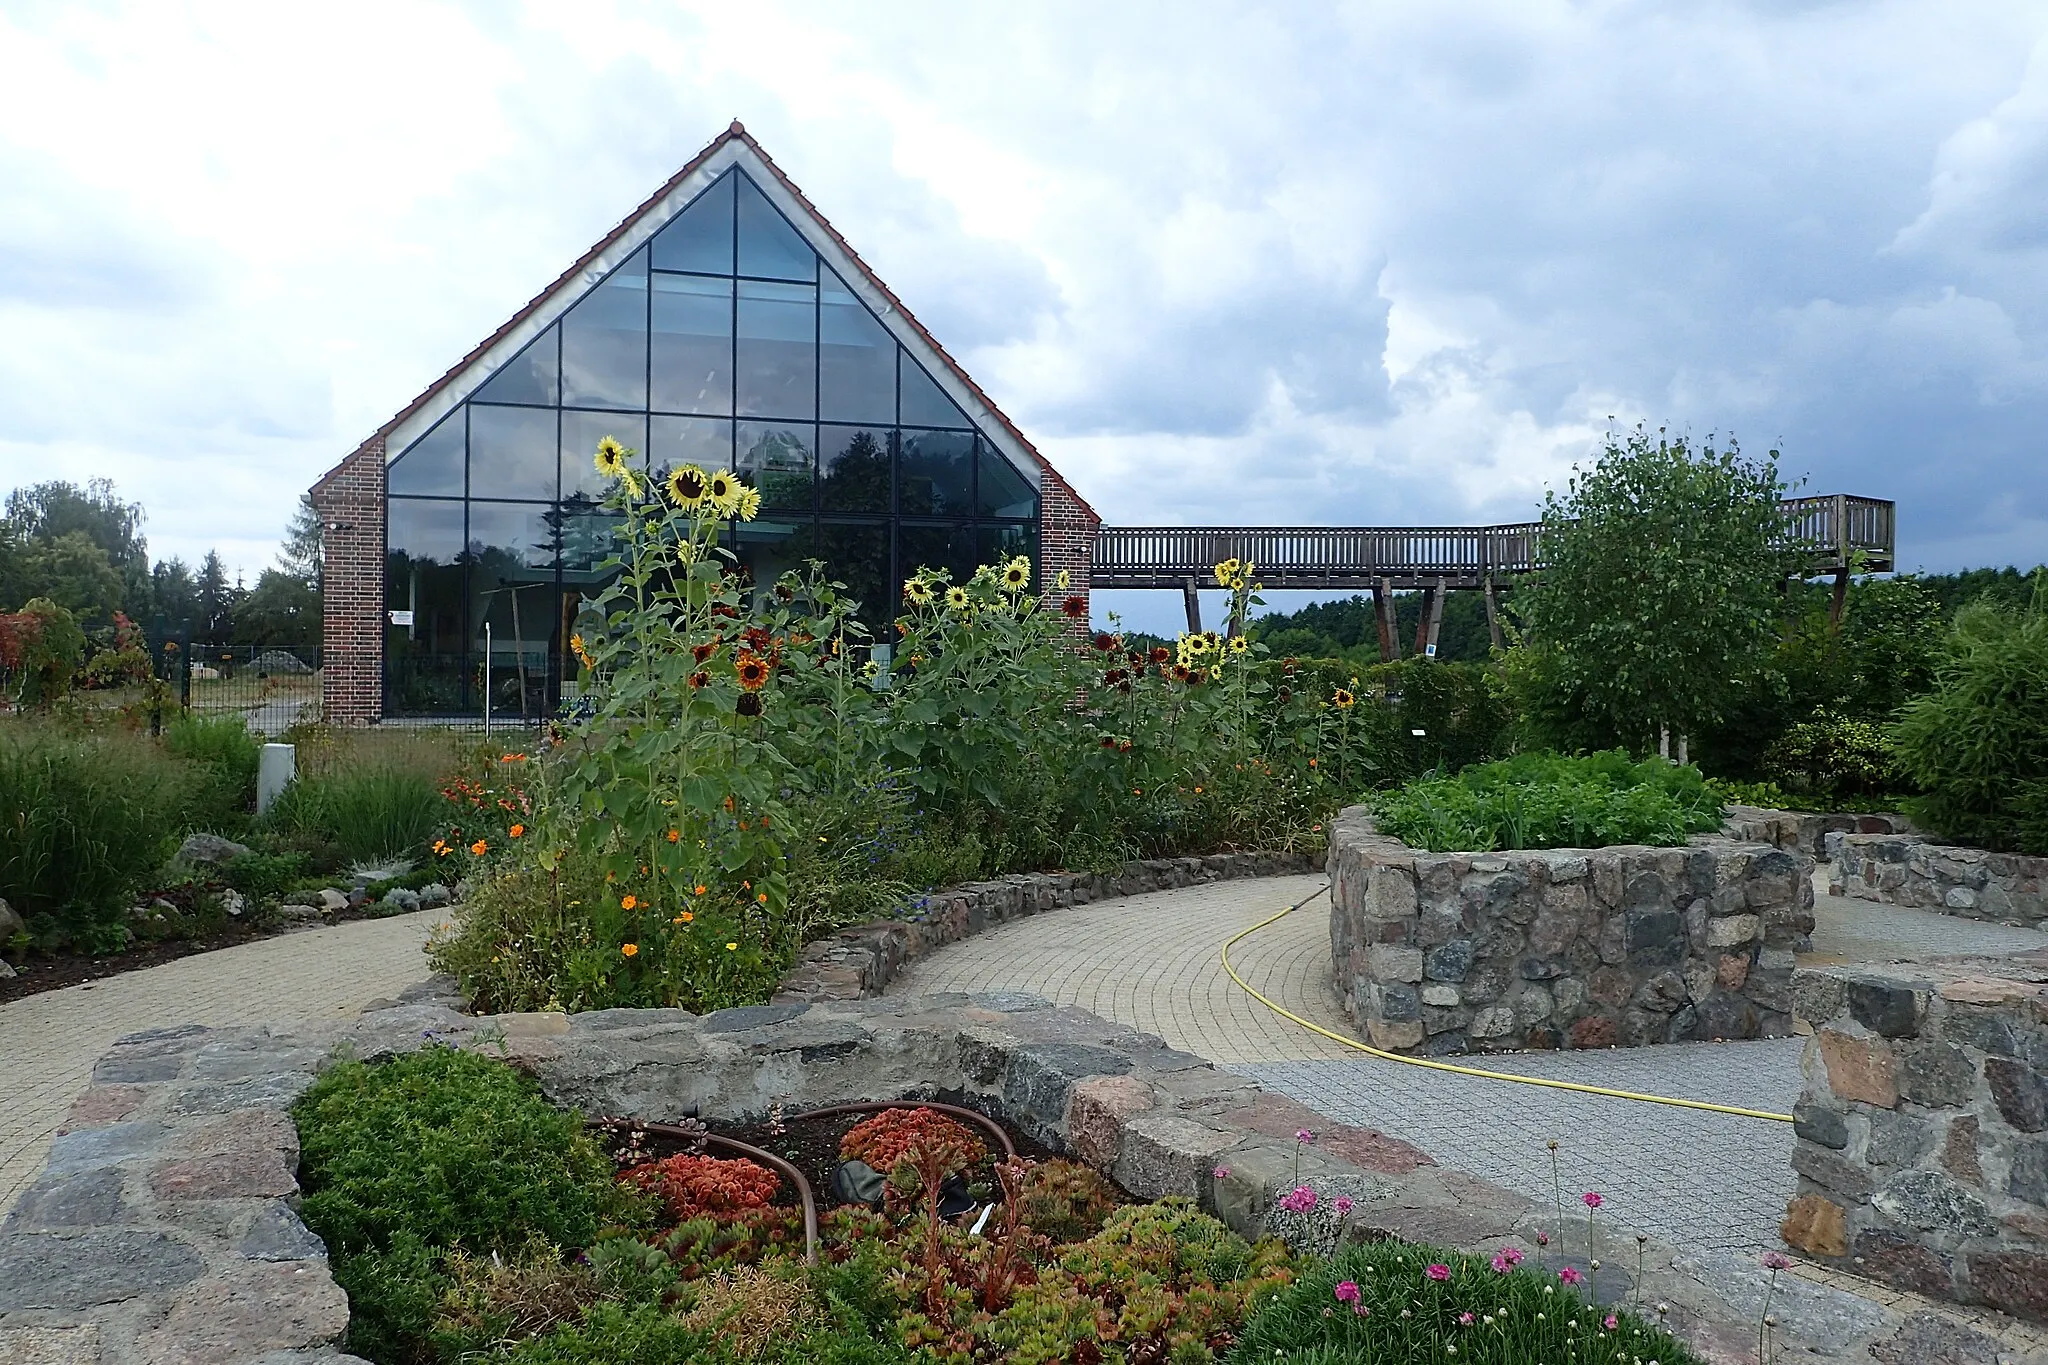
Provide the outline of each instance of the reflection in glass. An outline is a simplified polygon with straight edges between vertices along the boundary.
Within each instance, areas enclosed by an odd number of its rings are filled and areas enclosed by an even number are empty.
[[[977,550],[979,563],[995,565],[1005,564],[1018,555],[1025,555],[1033,562],[1031,586],[1035,592],[1045,587],[1037,578],[1038,544],[1035,525],[1024,524],[1004,526],[983,526],[980,530]]]
[[[652,385],[650,406],[661,410],[729,415],[732,397],[732,280],[658,274],[652,276]]]
[[[897,558],[906,579],[920,569],[947,570],[953,583],[964,584],[971,579],[977,566],[975,532],[968,524],[926,525],[899,522]]]
[[[738,214],[738,274],[788,280],[815,281],[817,268],[816,255],[751,181],[742,176],[739,191]]]
[[[560,557],[564,589],[589,589],[591,594],[614,576],[617,571],[601,569],[606,560],[624,551],[618,532],[623,519],[598,507],[590,498],[577,497],[543,511],[550,539]]]
[[[457,407],[414,443],[389,466],[387,473],[387,492],[392,495],[445,495],[460,496],[465,492],[464,475],[465,429],[463,408]]]
[[[819,412],[822,419],[891,424],[895,419],[895,380],[896,344],[885,328],[834,274],[826,274],[821,296],[819,368]]]
[[[807,419],[814,415],[815,339],[815,286],[743,281],[738,283],[736,364],[738,414]]]
[[[892,482],[888,432],[852,427],[827,426],[820,427],[820,454],[819,507],[825,511],[886,513],[890,510]]]
[[[829,576],[847,585],[848,594],[859,603],[858,617],[879,633],[893,617],[898,587],[892,576],[890,553],[890,530],[887,523],[853,524],[822,522],[817,531],[818,557],[827,563]]]
[[[550,506],[471,501],[467,545],[470,644],[481,663],[488,633],[493,713],[532,719],[547,713],[546,689],[555,618],[555,553],[560,532]]]
[[[759,594],[770,590],[783,573],[801,568],[805,560],[818,555],[813,525],[808,517],[793,517],[764,514],[754,522],[738,524],[726,544],[733,550],[744,581],[753,588],[756,602]]]
[[[552,405],[558,401],[558,328],[551,326],[544,333],[503,366],[475,392],[474,398],[481,401],[526,404]]]
[[[635,470],[646,469],[646,416],[637,413],[593,412],[565,409],[561,413],[561,491],[564,499],[578,493],[601,499],[610,490],[610,481],[599,474],[594,463],[597,445],[607,435],[635,453],[628,463]],[[472,495],[490,495],[493,491],[485,484],[472,487]]]
[[[735,433],[736,469],[742,479],[759,490],[766,508],[807,511],[811,509],[814,464],[814,429],[808,424],[739,422]]]
[[[652,264],[656,270],[696,271],[730,275],[733,269],[733,182],[736,176],[729,174],[717,181],[656,235],[652,244]]]
[[[390,715],[459,713],[468,707],[465,666],[464,503],[458,500],[436,501],[393,498],[387,504],[386,612],[384,710]],[[401,624],[389,624],[389,612],[398,612]]]
[[[550,409],[502,407],[474,403],[470,405],[470,446],[474,471],[471,493],[498,497],[553,500],[557,495],[557,413]]]
[[[732,468],[732,422],[723,419],[676,417],[657,414],[649,418],[648,469],[658,481],[674,466],[691,464],[707,471]]]
[[[900,513],[926,515],[971,514],[975,439],[971,433],[906,431],[901,434],[899,459]]]
[[[906,351],[900,355],[899,371],[900,383],[900,421],[907,426],[936,426],[965,427],[971,425],[966,417]]]
[[[978,469],[977,505],[981,515],[1025,520],[1037,515],[1037,491],[1001,454],[989,441],[984,438],[978,441],[977,465]]]
[[[642,408],[646,407],[647,323],[647,288],[646,255],[644,249],[604,280],[571,309],[562,321],[562,400],[565,404],[617,408]]]

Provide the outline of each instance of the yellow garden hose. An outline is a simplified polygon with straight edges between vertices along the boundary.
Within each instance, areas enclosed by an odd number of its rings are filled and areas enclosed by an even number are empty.
[[[1616,1098],[1779,1122],[1793,1122],[1792,1115],[1671,1097],[1632,1092],[1564,1081],[1494,1072],[1380,1050],[1322,1027],[1278,1005],[1247,983],[1230,962],[1230,948],[1330,891],[1327,884],[1309,896],[1230,937],[1222,947],[1221,960],[1223,968],[1237,986],[1267,1008],[1303,1028],[1346,1047],[1388,1061],[1454,1074]]]

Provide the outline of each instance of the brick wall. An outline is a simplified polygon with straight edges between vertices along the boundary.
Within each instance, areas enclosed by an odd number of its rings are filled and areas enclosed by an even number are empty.
[[[311,494],[325,527],[323,597],[323,710],[330,724],[354,726],[372,724],[381,718],[386,485],[385,444],[381,436],[367,441],[318,483]]]
[[[1041,489],[1041,570],[1046,592],[1060,598],[1079,595],[1086,603],[1093,545],[1100,520],[1057,472],[1046,466]],[[1061,569],[1070,573],[1070,587],[1061,593],[1054,586]],[[1085,635],[1089,618],[1084,611],[1074,625],[1076,631]]]

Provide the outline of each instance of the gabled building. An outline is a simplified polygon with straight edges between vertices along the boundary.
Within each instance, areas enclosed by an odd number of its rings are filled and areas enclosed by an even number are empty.
[[[878,626],[897,613],[902,580],[923,564],[967,575],[976,564],[1029,553],[1043,582],[1065,568],[1084,598],[1097,516],[736,122],[570,268],[339,464],[311,490],[326,529],[324,703],[330,722],[355,725],[401,716],[477,717],[488,676],[492,712],[503,719],[544,717],[581,683],[566,641],[579,601],[598,587],[611,536],[591,455],[601,436],[618,437],[656,477],[675,463],[734,469],[763,494],[763,512],[724,538],[759,584],[808,558],[822,559]]]

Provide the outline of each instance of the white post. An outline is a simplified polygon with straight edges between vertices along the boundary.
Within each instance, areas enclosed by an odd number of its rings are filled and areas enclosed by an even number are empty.
[[[485,624],[485,654],[482,683],[483,729],[485,734],[489,734],[491,714],[491,698],[490,687],[491,677],[492,633],[488,620]]]
[[[295,745],[280,743],[266,743],[261,747],[256,802],[257,815],[262,816],[295,777]]]
[[[1681,732],[1678,739],[1677,765],[1686,766],[1689,762],[1689,738],[1685,733]]]

